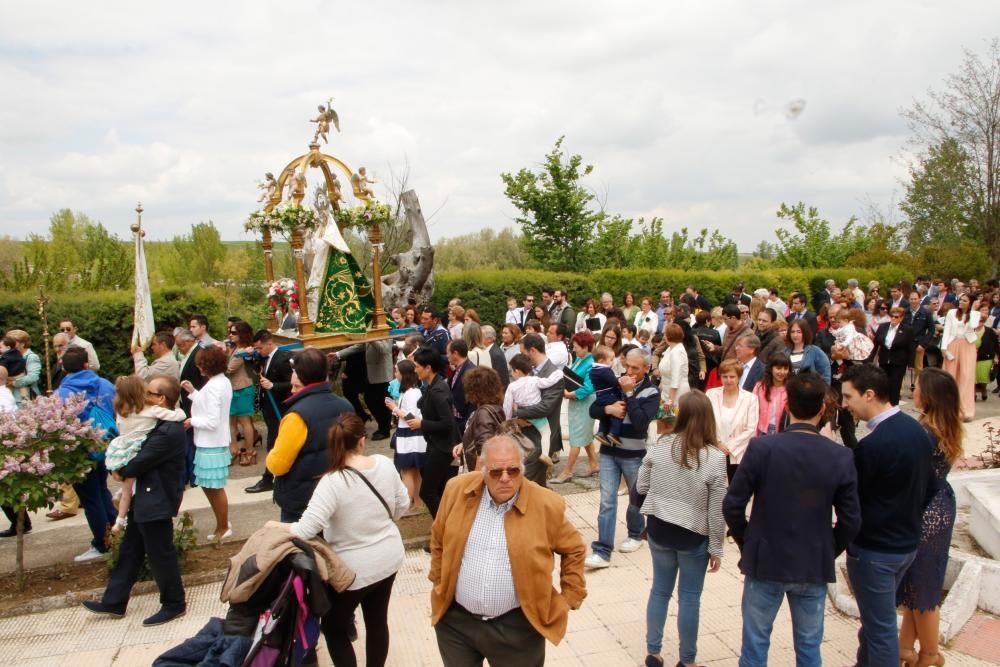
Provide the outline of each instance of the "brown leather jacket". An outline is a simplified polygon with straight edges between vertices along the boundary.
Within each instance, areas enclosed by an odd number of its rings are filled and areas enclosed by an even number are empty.
[[[537,631],[553,644],[559,644],[566,631],[569,609],[578,609],[587,593],[583,565],[586,549],[579,533],[566,516],[564,499],[558,494],[524,479],[513,508],[505,514],[505,530],[514,584],[525,617]],[[447,484],[438,513],[432,528],[430,580],[434,585],[431,596],[432,624],[437,624],[453,602],[465,545],[479,506],[482,493],[487,492],[482,472],[472,472],[455,477]],[[552,586],[551,574],[554,567],[554,554],[561,554],[559,591]]]
[[[229,568],[220,596],[221,602],[237,603],[246,602],[275,566],[287,556],[302,551],[292,543],[293,536],[288,529],[289,524],[269,520],[264,526],[253,533],[238,553],[231,558]],[[355,581],[355,573],[343,563],[322,538],[314,538],[306,541],[315,550],[318,575],[339,593],[345,590]]]

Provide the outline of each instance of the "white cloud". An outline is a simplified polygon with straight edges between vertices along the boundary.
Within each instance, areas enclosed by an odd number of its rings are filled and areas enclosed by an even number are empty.
[[[963,0],[949,4],[904,2],[813,4],[784,0],[651,3],[637,2],[380,3],[341,5],[305,0],[276,5],[262,2],[137,5],[120,1],[93,6],[23,4],[7,8],[0,30],[0,77],[8,94],[0,110],[0,213],[7,234],[22,235],[44,228],[51,212],[67,206],[87,213],[124,236],[139,198],[143,200],[155,239],[185,232],[191,223],[212,218],[227,238],[241,238],[241,221],[256,205],[255,181],[305,150],[316,105],[333,94],[343,129],[324,150],[385,180],[405,162],[427,213],[444,204],[431,227],[434,238],[509,225],[514,212],[504,197],[499,173],[539,164],[558,136],[567,135],[565,147],[596,166],[588,184],[607,196],[607,210],[628,215],[663,215],[668,228],[716,226],[747,250],[772,233],[778,203],[804,200],[837,224],[861,210],[864,199],[887,203],[900,189],[898,155],[907,134],[897,112],[958,66],[962,46],[980,50],[1000,22],[1000,4]],[[806,110],[794,121],[784,117],[784,104],[802,97]]]

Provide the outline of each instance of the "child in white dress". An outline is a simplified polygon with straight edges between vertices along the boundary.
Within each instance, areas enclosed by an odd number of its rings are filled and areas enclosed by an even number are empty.
[[[181,422],[185,420],[185,413],[180,409],[168,409],[157,406],[145,405],[146,386],[143,380],[135,375],[120,377],[115,384],[116,393],[114,404],[119,435],[109,442],[105,455],[105,466],[111,472],[123,467],[134,458],[141,448],[148,434],[159,420]],[[121,493],[118,504],[118,516],[111,532],[119,534],[126,525],[126,519],[134,489],[134,479],[124,479],[122,485]]]
[[[545,378],[533,375],[533,366],[529,358],[523,354],[517,354],[510,361],[512,380],[505,393],[503,407],[506,418],[512,420],[514,409],[536,405],[541,402],[541,391],[563,381],[563,376],[562,372],[554,373]],[[553,464],[550,454],[551,444],[549,435],[550,430],[546,416],[527,420],[540,432],[542,453],[538,460],[548,466]]]

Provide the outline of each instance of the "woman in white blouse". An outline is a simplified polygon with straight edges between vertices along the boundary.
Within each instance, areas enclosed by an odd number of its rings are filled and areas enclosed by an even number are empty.
[[[968,294],[963,294],[958,298],[957,307],[947,311],[940,346],[944,358],[942,368],[954,377],[958,386],[964,421],[971,421],[975,413],[975,382],[977,350],[975,346],[976,332],[981,318],[978,299],[973,305]]]
[[[652,297],[642,297],[640,310],[635,316],[633,323],[637,330],[646,330],[650,332],[651,336],[657,332],[658,324],[658,317],[656,313],[652,308]]]
[[[404,550],[400,533],[394,521],[405,513],[410,505],[410,497],[391,460],[383,455],[365,455],[366,433],[364,422],[356,414],[348,413],[340,416],[331,428],[329,441],[330,469],[320,480],[300,520],[288,526],[295,538],[310,539],[321,533],[332,549],[356,575],[355,581],[347,590],[331,597],[332,607],[322,619],[322,631],[334,665],[357,664],[350,636],[356,607],[362,607],[366,633],[366,660],[368,665],[384,665],[388,653],[389,639],[387,612],[394,579],[404,560]]]
[[[735,359],[727,359],[719,365],[719,375],[723,386],[709,389],[706,393],[712,405],[720,441],[719,448],[728,455],[727,475],[730,483],[751,438],[755,433],[759,415],[758,399],[750,392],[740,388],[739,383],[743,366]]]
[[[665,327],[665,336],[668,346],[662,357],[658,368],[660,376],[661,401],[669,407],[676,406],[679,398],[690,391],[688,378],[689,368],[689,361],[686,349],[683,344],[684,332],[680,325],[673,323]]]
[[[195,389],[190,381],[186,380],[180,383],[191,399],[191,416],[185,423],[185,427],[192,429],[195,448],[194,467],[195,482],[201,487],[209,502],[216,520],[216,529],[208,536],[209,540],[222,540],[232,536],[232,529],[228,517],[228,501],[225,488],[228,477],[228,469],[235,460],[230,451],[230,411],[233,393],[232,384],[225,374],[228,363],[227,354],[220,347],[213,346],[197,350],[195,361],[197,369],[208,379],[201,389]]]

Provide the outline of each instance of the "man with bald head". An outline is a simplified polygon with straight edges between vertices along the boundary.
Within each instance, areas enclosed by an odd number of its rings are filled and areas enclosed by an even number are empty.
[[[480,470],[453,477],[448,483],[432,528],[430,580],[433,584],[431,601],[432,619],[443,664],[461,667],[483,664],[485,658],[491,665],[512,664],[528,667],[544,665],[546,639],[557,645],[566,632],[569,609],[578,609],[587,594],[583,569],[585,547],[577,529],[567,520],[563,497],[524,478],[523,444],[512,435],[498,435],[487,440],[482,449]],[[551,584],[555,553],[560,555],[560,586],[558,591]]]

